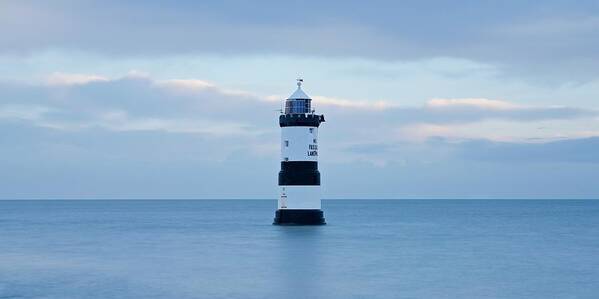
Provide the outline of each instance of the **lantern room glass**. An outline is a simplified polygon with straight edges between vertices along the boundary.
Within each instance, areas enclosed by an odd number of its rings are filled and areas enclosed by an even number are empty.
[[[288,114],[300,114],[311,113],[311,99],[288,99],[285,103],[285,113]]]

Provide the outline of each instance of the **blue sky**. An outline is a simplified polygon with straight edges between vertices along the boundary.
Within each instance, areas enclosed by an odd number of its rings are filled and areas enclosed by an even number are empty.
[[[541,4],[527,1],[265,1],[52,1],[1,1],[0,6],[0,198],[275,198],[279,156],[279,131],[276,111],[284,98],[293,92],[297,76],[305,78],[305,91],[314,98],[316,109],[328,118],[321,131],[321,167],[324,198],[599,198],[599,71],[599,4],[595,1],[545,1]]]

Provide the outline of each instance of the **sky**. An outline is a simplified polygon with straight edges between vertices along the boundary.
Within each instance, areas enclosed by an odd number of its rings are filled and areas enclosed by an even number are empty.
[[[277,197],[277,175],[280,164],[278,114],[283,102],[295,89],[295,78],[304,78],[304,91],[313,98],[313,107],[328,120],[321,126],[319,162],[324,198],[464,198],[599,199],[599,1],[362,1],[15,1],[0,1],[0,199],[248,199]]]

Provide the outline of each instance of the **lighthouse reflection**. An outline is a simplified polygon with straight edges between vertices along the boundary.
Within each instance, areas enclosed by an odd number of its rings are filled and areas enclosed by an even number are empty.
[[[289,293],[287,298],[320,298],[326,291],[322,277],[325,273],[324,248],[324,230],[327,227],[319,226],[282,226],[277,228],[277,252],[274,265],[280,279],[278,288],[284,290]]]

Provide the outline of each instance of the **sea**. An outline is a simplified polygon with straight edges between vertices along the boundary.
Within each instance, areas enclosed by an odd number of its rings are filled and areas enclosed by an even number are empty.
[[[599,298],[599,201],[587,200],[325,200],[322,205],[328,225],[295,227],[271,225],[277,203],[273,200],[0,200],[0,299],[49,298],[63,299],[74,298],[437,298]]]

